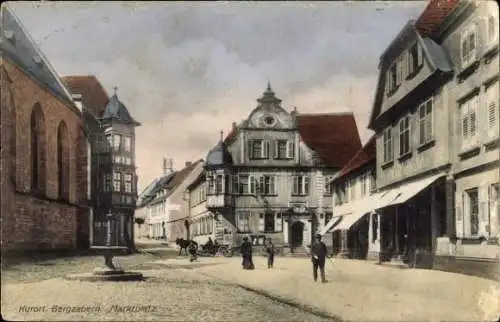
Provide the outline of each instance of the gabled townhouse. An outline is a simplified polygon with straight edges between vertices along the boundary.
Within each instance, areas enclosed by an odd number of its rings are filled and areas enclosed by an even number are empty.
[[[232,236],[233,243],[239,244],[243,235],[249,235],[254,244],[262,245],[267,238],[272,238],[277,245],[282,245],[288,250],[299,251],[311,243],[313,236],[328,222],[332,215],[332,192],[329,183],[334,175],[342,168],[361,146],[353,113],[311,114],[300,114],[294,109],[290,114],[281,105],[281,100],[277,98],[268,83],[267,89],[257,101],[258,105],[240,125],[233,123],[233,130],[208,153],[205,164],[207,188],[206,197],[206,206],[222,224],[216,224],[216,236],[228,235],[217,230],[223,230]]]
[[[459,266],[475,266],[481,260],[498,258],[498,243],[496,238],[498,223],[498,204],[496,192],[498,180],[498,8],[495,2],[449,1],[431,1],[417,21],[410,21],[381,56],[379,79],[369,127],[377,133],[377,187],[382,195],[378,208],[381,215],[381,260],[399,258],[414,266],[455,269]],[[472,265],[466,264],[472,257],[478,260]],[[496,267],[497,263],[493,261],[491,267]]]
[[[451,122],[447,124],[453,176],[455,182],[450,200],[450,207],[454,209],[454,216],[449,217],[449,234],[440,240],[436,252],[439,256],[436,266],[445,269],[475,272],[484,275],[497,274],[500,252],[498,237],[500,225],[499,206],[499,118],[499,5],[493,1],[454,1],[455,5],[439,22],[430,27],[428,22],[437,12],[437,4],[431,2],[417,22],[417,26],[424,34],[446,49],[454,70],[454,77],[447,86],[448,96],[448,117]]]
[[[141,203],[147,207],[147,214],[145,224],[148,228],[148,237],[153,239],[162,240],[169,243],[174,242],[178,238],[187,238],[189,226],[189,208],[186,201],[186,189],[199,175],[203,170],[203,160],[200,159],[195,162],[186,162],[184,168],[178,171],[166,172],[149,191]]]
[[[376,165],[377,187],[382,195],[378,205],[380,215],[381,235],[381,261],[402,260],[413,266],[417,261],[429,265],[435,252],[438,238],[447,235],[452,224],[450,220],[453,213],[453,179],[451,174],[452,154],[449,131],[453,121],[450,112],[450,81],[453,76],[453,68],[443,47],[430,38],[421,35],[415,25],[415,21],[409,21],[382,54],[380,59],[378,83],[369,124],[369,128],[376,132]]]
[[[0,202],[2,218],[1,237],[2,253],[46,249],[70,249],[88,247],[89,182],[87,167],[89,157],[87,152],[89,144],[88,135],[83,125],[82,111],[75,103],[71,95],[50,63],[9,6],[4,4],[1,8],[0,41],[1,117],[1,147]]]
[[[377,258],[380,250],[380,238],[378,214],[373,209],[380,195],[376,193],[376,179],[375,175],[376,153],[376,139],[373,135],[368,141],[341,170],[332,181],[333,189],[333,217],[321,231],[322,235],[333,233],[333,254],[343,257],[360,259]]]

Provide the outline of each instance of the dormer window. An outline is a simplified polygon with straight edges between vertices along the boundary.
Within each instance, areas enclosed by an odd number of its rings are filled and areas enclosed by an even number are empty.
[[[498,19],[494,15],[490,15],[487,19],[487,43],[490,44],[494,44],[498,43]]]
[[[465,68],[472,64],[476,59],[477,39],[477,30],[476,25],[477,24],[473,23],[462,31],[461,38],[461,64],[462,68]]]
[[[408,75],[406,76],[412,77],[422,64],[422,52],[421,47],[417,44],[419,43],[416,43],[409,49],[407,57],[407,65]]]
[[[388,70],[386,75],[387,79],[386,83],[387,87],[387,93],[390,94],[394,92],[397,87],[397,82],[398,78],[397,74],[398,72],[397,68],[397,64],[395,61],[394,63]]]
[[[41,58],[42,57],[36,56],[35,57],[34,55],[33,60],[38,67],[42,67],[43,66],[43,62]]]

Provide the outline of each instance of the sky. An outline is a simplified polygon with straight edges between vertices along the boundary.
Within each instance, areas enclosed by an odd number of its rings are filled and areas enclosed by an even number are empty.
[[[366,129],[374,97],[380,56],[409,19],[416,19],[425,7],[426,1],[377,2],[294,2],[240,3],[122,2],[13,2],[9,4],[59,75],[96,75],[110,96],[115,85],[119,97],[135,119],[143,124],[136,129],[136,160],[139,192],[156,177],[162,174],[161,164],[164,157],[174,159],[174,170],[180,170],[186,162],[203,158],[219,139],[221,130],[227,134],[234,122],[241,122],[257,105],[256,99],[262,95],[269,81],[278,98],[283,99],[282,106],[290,112],[296,106],[298,113],[326,113],[350,111],[354,113],[362,143],[366,142],[372,133]]]

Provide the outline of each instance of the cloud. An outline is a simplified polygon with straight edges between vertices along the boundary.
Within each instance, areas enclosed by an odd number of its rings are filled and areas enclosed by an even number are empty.
[[[219,130],[229,131],[233,121],[239,122],[250,114],[269,79],[286,110],[296,106],[301,113],[320,113],[352,110],[355,114],[362,140],[366,141],[370,135],[366,127],[374,95],[379,55],[410,18],[415,18],[425,6],[426,2],[373,2],[261,3],[204,3],[188,4],[161,2],[142,4],[114,3],[110,2],[81,4],[59,2],[44,3],[14,2],[10,4],[57,71],[61,74],[95,74],[110,93],[116,84],[119,96],[142,126],[138,128],[136,144],[139,185],[143,187],[161,172],[161,157],[174,158],[176,168],[182,167],[185,161],[203,158],[220,137]]]

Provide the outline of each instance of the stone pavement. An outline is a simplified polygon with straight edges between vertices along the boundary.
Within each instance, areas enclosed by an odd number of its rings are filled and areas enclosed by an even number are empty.
[[[334,264],[328,261],[326,265],[326,275],[329,282],[325,284],[313,283],[310,260],[300,258],[276,258],[275,268],[268,271],[264,257],[255,257],[255,271],[246,271],[241,269],[239,257],[231,258],[200,258],[200,262],[210,262],[217,265],[203,266],[199,263],[192,266],[198,273],[241,286],[320,312],[345,320],[372,321],[494,321],[499,315],[499,293],[494,291],[500,289],[498,284],[493,281],[474,277],[432,270],[401,269],[376,265],[372,262],[351,260],[334,259]],[[187,265],[185,260],[167,260],[171,264]]]

